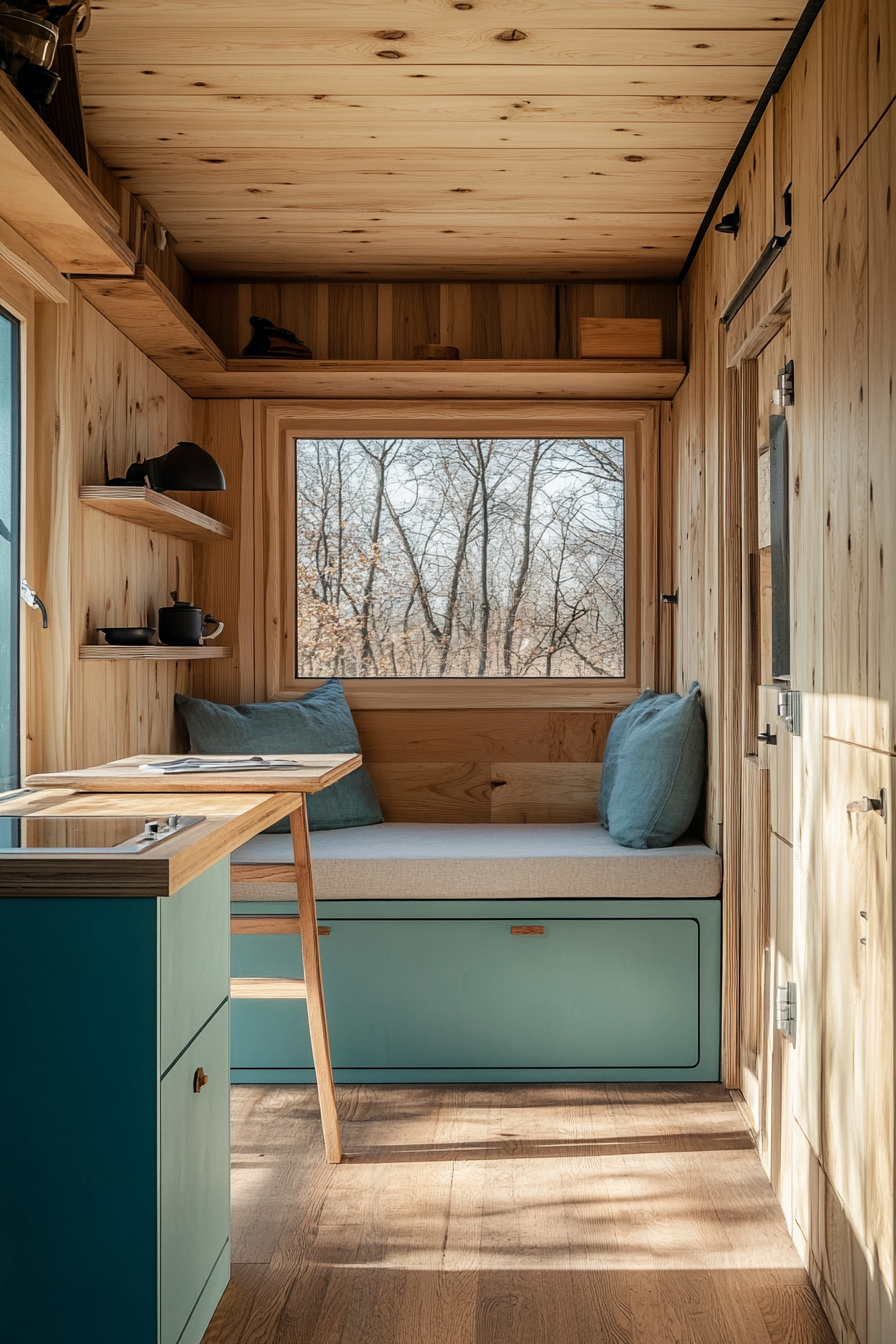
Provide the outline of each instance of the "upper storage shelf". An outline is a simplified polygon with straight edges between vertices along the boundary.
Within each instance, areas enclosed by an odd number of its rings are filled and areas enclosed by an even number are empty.
[[[139,264],[132,278],[80,278],[77,285],[96,308],[191,396],[202,398],[503,398],[524,399],[536,396],[563,399],[671,399],[684,379],[686,368],[679,360],[666,359],[462,360],[457,361],[225,359],[221,351],[154,274]]]
[[[81,486],[78,494],[82,503],[92,508],[185,540],[194,541],[206,541],[232,538],[233,532],[230,527],[180,502],[142,486],[132,487],[102,486]]]
[[[118,215],[17,90],[4,72],[0,72],[0,216],[62,273],[129,275],[134,269],[135,257],[120,235]]]

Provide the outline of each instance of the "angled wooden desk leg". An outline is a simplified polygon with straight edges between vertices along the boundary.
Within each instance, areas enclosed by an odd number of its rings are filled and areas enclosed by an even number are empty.
[[[340,1163],[343,1158],[331,1060],[320,963],[317,916],[314,892],[306,806],[302,806],[290,814],[290,825],[294,854],[298,907],[307,997],[308,1020],[326,1154],[329,1163]]]

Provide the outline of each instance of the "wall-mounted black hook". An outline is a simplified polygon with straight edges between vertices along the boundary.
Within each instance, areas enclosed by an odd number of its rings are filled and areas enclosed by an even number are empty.
[[[714,227],[716,231],[723,234],[729,234],[736,237],[739,231],[741,219],[739,204],[736,204],[734,210],[722,216],[718,223]]]

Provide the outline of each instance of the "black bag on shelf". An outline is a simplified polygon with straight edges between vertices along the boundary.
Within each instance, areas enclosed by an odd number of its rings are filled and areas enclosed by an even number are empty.
[[[254,332],[251,339],[242,352],[242,358],[253,358],[313,359],[313,354],[309,347],[292,332],[286,329],[277,327],[269,319],[254,316],[249,319]]]

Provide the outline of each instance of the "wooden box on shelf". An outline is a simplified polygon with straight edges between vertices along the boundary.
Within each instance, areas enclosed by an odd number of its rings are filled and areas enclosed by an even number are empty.
[[[629,358],[662,359],[662,324],[660,319],[635,319],[580,317],[578,325],[578,358],[624,359]]]

